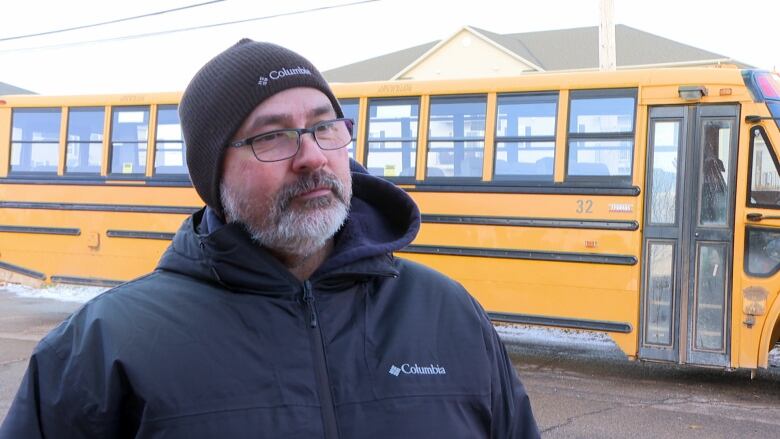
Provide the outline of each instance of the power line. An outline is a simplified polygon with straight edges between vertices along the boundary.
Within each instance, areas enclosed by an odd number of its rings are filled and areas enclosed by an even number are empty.
[[[12,49],[1,49],[0,53],[39,50],[61,48],[98,43],[130,40],[183,32],[231,25],[283,17],[346,7],[381,1],[383,0],[362,0],[354,2],[336,5],[318,7],[302,10],[287,12],[271,15],[246,19],[211,24],[182,28],[153,32],[92,40],[86,40],[74,42]]]
[[[0,42],[34,37],[66,32],[96,27],[139,19],[189,9],[225,1],[226,0],[212,0],[203,3],[193,4],[181,7],[134,16],[128,17],[102,22],[61,29],[31,34],[0,38]]]

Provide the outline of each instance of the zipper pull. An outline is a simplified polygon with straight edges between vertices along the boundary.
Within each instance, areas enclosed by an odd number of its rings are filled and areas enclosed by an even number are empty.
[[[315,309],[314,304],[314,297],[311,289],[311,285],[308,280],[303,283],[303,299],[306,304],[308,309],[310,313],[310,328],[317,328],[317,318]]]

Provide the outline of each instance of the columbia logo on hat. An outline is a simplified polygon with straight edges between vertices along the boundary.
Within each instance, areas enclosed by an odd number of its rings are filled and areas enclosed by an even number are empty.
[[[312,75],[311,70],[303,67],[297,66],[299,67],[286,68],[282,68],[278,70],[274,70],[269,72],[269,76],[271,80],[277,80],[288,76],[303,75]],[[259,76],[258,85],[264,86],[268,84],[269,79],[263,76]]]

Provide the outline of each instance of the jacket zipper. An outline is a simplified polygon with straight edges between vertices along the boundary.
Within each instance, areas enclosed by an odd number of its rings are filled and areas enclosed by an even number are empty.
[[[316,307],[310,281],[306,280],[303,285],[303,299],[309,314],[309,335],[313,358],[319,398],[321,409],[325,439],[339,439],[333,396],[330,389],[330,385],[327,367],[327,359],[321,329],[318,323],[318,319]]]

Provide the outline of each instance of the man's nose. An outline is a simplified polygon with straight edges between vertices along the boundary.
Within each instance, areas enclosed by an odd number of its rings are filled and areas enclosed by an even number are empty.
[[[300,138],[300,146],[298,152],[293,158],[293,168],[297,171],[307,171],[320,169],[326,164],[328,159],[324,151],[320,148],[315,139],[313,133],[303,133]]]

